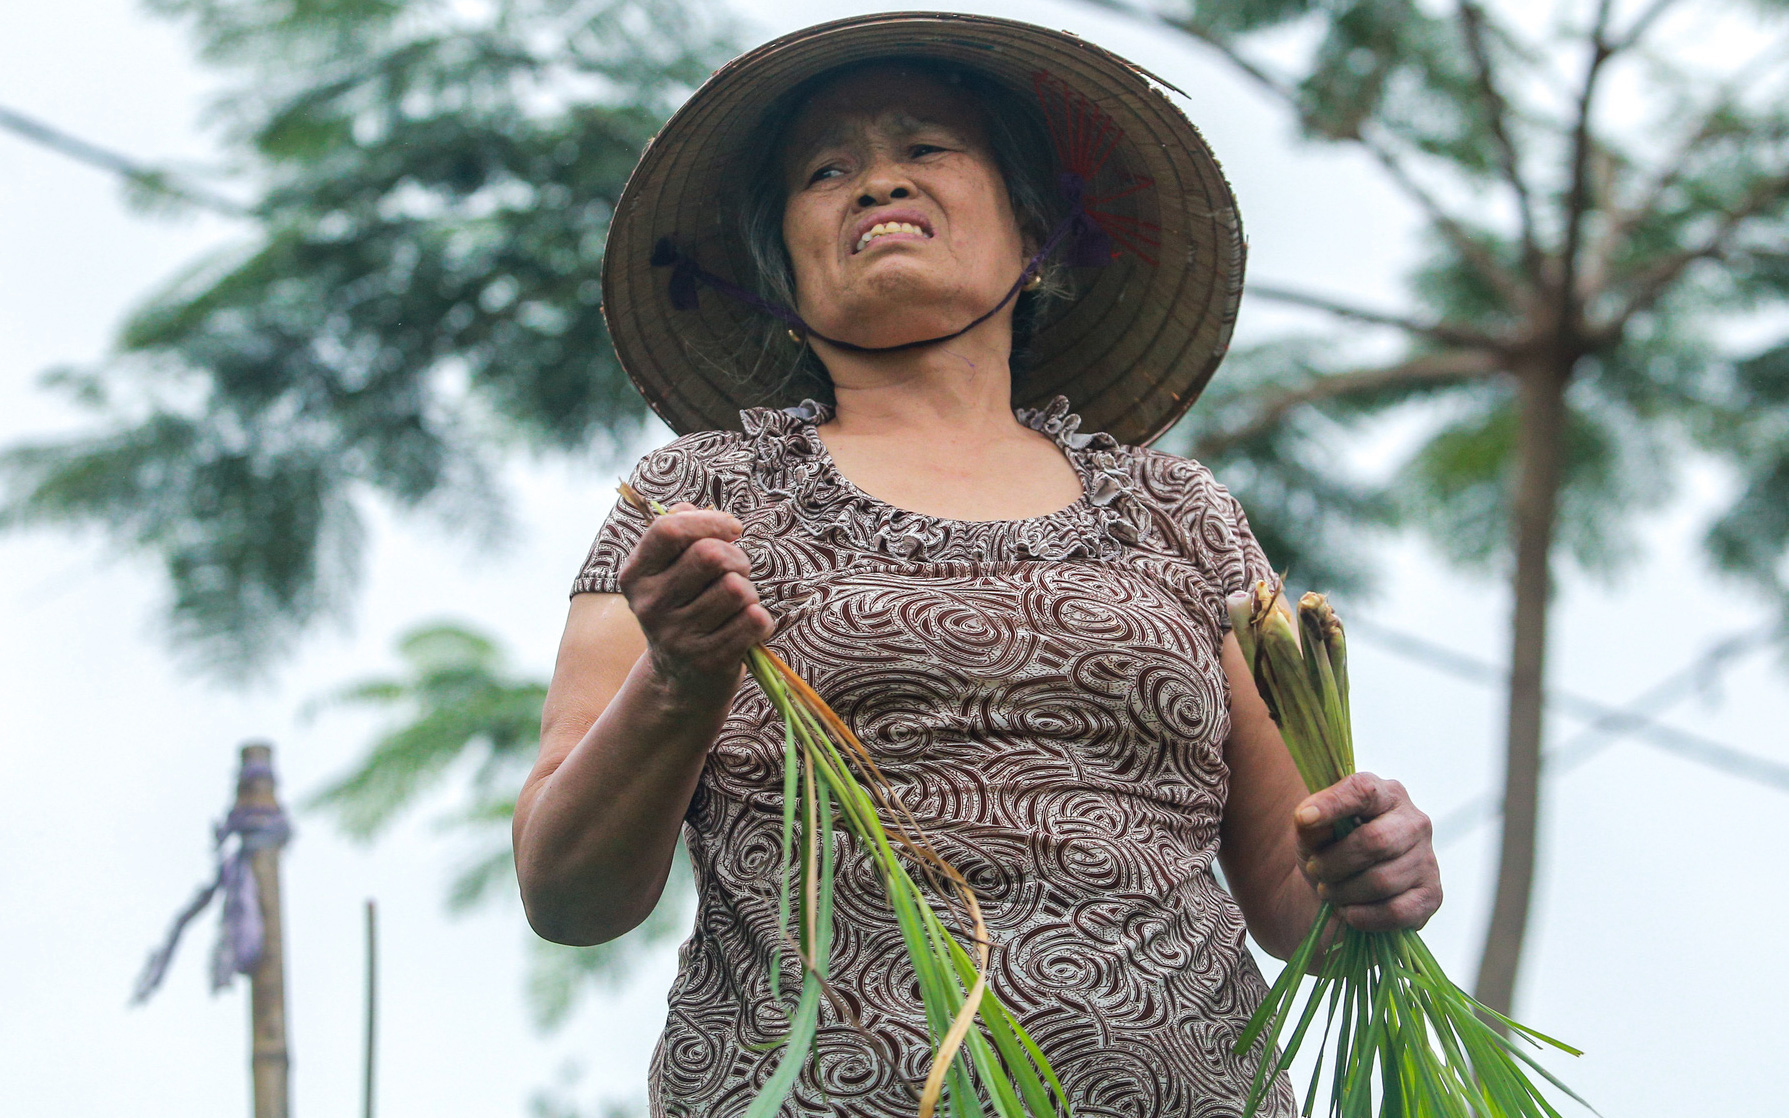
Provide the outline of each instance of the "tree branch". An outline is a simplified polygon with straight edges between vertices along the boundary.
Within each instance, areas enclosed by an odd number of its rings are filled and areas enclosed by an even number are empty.
[[[1634,47],[1660,17],[1680,0],[1654,0],[1653,4],[1638,17],[1625,33],[1620,36],[1612,46],[1612,53],[1621,53]]]
[[[1595,91],[1605,63],[1614,54],[1614,47],[1607,38],[1613,0],[1599,0],[1596,19],[1591,35],[1592,51],[1579,96],[1571,150],[1571,180],[1566,204],[1564,245],[1561,253],[1560,332],[1578,333],[1581,300],[1577,289],[1584,221],[1589,204],[1589,160],[1591,144],[1591,118]]]
[[[1437,199],[1418,183],[1388,146],[1373,142],[1363,136],[1358,141],[1377,159],[1394,182],[1411,197],[1447,238],[1450,244],[1490,283],[1503,295],[1513,310],[1522,311],[1533,294],[1474,238],[1461,222],[1445,211]]]
[[[1789,171],[1756,185],[1739,206],[1725,214],[1717,227],[1700,246],[1684,250],[1663,259],[1636,277],[1636,290],[1621,310],[1594,333],[1598,344],[1611,344],[1617,341],[1633,317],[1650,309],[1696,260],[1718,258],[1728,250],[1730,240],[1746,222],[1773,204],[1789,196]]]
[[[1741,90],[1765,77],[1772,68],[1789,60],[1789,37],[1777,42],[1774,50],[1762,51],[1718,90],[1697,125],[1661,163],[1659,173],[1650,186],[1640,192],[1640,201],[1611,214],[1608,231],[1601,239],[1607,251],[1622,244],[1636,227],[1657,214],[1665,196],[1682,178],[1694,154],[1715,135],[1724,114],[1733,107]],[[1606,271],[1606,261],[1599,261],[1599,272]]]
[[[1249,283],[1245,288],[1245,295],[1320,310],[1338,317],[1364,323],[1393,327],[1446,345],[1500,351],[1506,347],[1502,340],[1476,329],[1444,323],[1427,323],[1407,317],[1357,306],[1324,296],[1263,283]]]
[[[1544,283],[1544,268],[1538,244],[1531,194],[1521,173],[1518,156],[1508,128],[1508,106],[1497,85],[1492,61],[1484,39],[1485,12],[1475,0],[1462,0],[1459,6],[1459,15],[1464,37],[1474,64],[1481,96],[1485,102],[1487,122],[1497,146],[1499,160],[1506,180],[1516,195],[1520,218],[1523,259],[1531,283],[1537,285]]]
[[[121,154],[79,138],[54,126],[0,105],[0,128],[73,159],[115,174],[140,187],[233,217],[248,216],[247,208],[221,195],[177,179],[165,172]]]
[[[1459,252],[1514,306],[1520,307],[1528,298],[1528,291],[1493,257],[1469,235],[1462,223],[1446,211],[1432,194],[1415,181],[1386,140],[1362,133],[1335,139],[1352,141],[1367,150],[1386,169],[1394,184],[1415,203]],[[1194,20],[1167,16],[1161,13],[1139,9],[1119,0],[1083,0],[1088,4],[1144,22],[1172,28],[1206,45],[1288,107],[1302,126],[1310,126],[1311,118],[1299,101],[1295,89]]]
[[[1500,372],[1504,365],[1494,354],[1480,350],[1460,349],[1419,356],[1389,367],[1353,371],[1322,377],[1298,388],[1286,390],[1265,399],[1246,421],[1227,430],[1214,432],[1196,440],[1192,456],[1203,459],[1218,456],[1271,430],[1295,409],[1352,395],[1396,388],[1447,384],[1479,379]]]

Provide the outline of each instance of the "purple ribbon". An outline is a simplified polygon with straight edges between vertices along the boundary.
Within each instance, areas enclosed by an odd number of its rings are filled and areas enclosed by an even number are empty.
[[[1058,177],[1059,190],[1071,209],[1051,232],[1042,248],[1032,257],[1008,291],[995,306],[960,329],[944,335],[888,346],[864,346],[829,337],[811,328],[793,309],[771,302],[702,268],[695,260],[677,248],[671,237],[662,237],[655,243],[650,259],[651,266],[672,268],[667,291],[673,308],[682,312],[699,308],[699,287],[706,286],[733,300],[776,319],[809,338],[816,338],[842,350],[867,353],[896,352],[952,340],[983,324],[1013,300],[1064,240],[1070,241],[1064,260],[1072,267],[1101,267],[1109,265],[1115,256],[1111,238],[1088,213],[1085,207],[1086,182],[1080,174],[1064,171]]]
[[[259,964],[265,944],[265,929],[250,857],[259,850],[283,846],[291,836],[290,822],[279,807],[236,807],[214,829],[214,849],[217,859],[216,875],[176,915],[162,945],[152,951],[136,983],[130,1004],[143,1004],[162,983],[186,926],[201,913],[217,894],[222,893],[220,932],[210,959],[211,990],[214,994],[226,988],[237,974],[251,974]],[[240,780],[266,774],[252,766],[244,766]],[[237,839],[227,854],[224,849],[233,835]]]

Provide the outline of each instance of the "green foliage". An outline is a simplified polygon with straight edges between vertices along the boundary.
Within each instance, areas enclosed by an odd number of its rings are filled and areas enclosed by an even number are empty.
[[[1464,416],[1445,424],[1420,447],[1394,484],[1408,523],[1422,527],[1447,557],[1467,567],[1493,567],[1506,559],[1518,422],[1512,393],[1504,385],[1482,386],[1467,403]],[[1567,416],[1557,546],[1589,571],[1614,572],[1633,552],[1630,536],[1634,512],[1657,505],[1671,495],[1669,472],[1662,466],[1663,449],[1657,434],[1616,409],[1599,405],[1591,391],[1579,391]]]
[[[237,89],[219,106],[246,180],[260,186],[249,237],[237,248],[195,268],[135,314],[105,365],[54,379],[96,415],[92,432],[11,449],[0,462],[7,522],[100,526],[118,543],[156,555],[166,569],[174,641],[219,676],[241,676],[269,662],[315,621],[341,611],[356,583],[362,502],[370,496],[462,524],[493,526],[500,519],[490,477],[503,454],[518,447],[579,454],[635,431],[645,408],[616,364],[598,308],[601,254],[611,210],[642,146],[680,99],[729,52],[720,34],[677,0],[508,0],[483,9],[434,0],[159,0],[158,10],[188,22],[205,55],[237,76]]]
[[[509,679],[504,673],[502,657],[490,639],[449,622],[415,628],[401,639],[398,649],[409,670],[404,678],[367,680],[348,687],[326,701],[333,705],[369,706],[403,711],[405,721],[379,739],[358,767],[317,794],[312,805],[330,809],[348,834],[361,839],[372,838],[444,776],[451,765],[469,754],[479,759],[471,779],[476,797],[461,819],[464,823],[506,822],[514,810],[514,792],[537,752],[545,686],[537,681]],[[470,900],[481,891],[468,885]]]
[[[369,841],[469,763],[468,796],[443,822],[477,837],[482,851],[458,871],[448,889],[448,909],[459,912],[484,903],[513,903],[517,895],[510,832],[518,788],[537,754],[545,684],[511,676],[496,645],[487,637],[450,622],[417,627],[400,640],[399,651],[407,669],[401,677],[361,680],[324,700],[324,707],[368,707],[391,712],[398,721],[354,768],[316,794],[307,806],[330,813],[349,836]],[[532,940],[528,992],[538,1025],[547,1030],[562,1025],[586,992],[613,988],[624,981],[645,951],[687,929],[692,893],[687,859],[680,845],[663,899],[646,921],[632,932],[606,944],[581,949]]]

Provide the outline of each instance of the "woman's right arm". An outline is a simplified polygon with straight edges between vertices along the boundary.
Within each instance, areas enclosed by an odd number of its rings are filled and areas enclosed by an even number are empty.
[[[775,626],[749,581],[749,561],[735,543],[742,526],[729,514],[681,505],[649,526],[618,575],[622,593],[575,595],[543,712],[540,756],[518,797],[514,820],[515,862],[525,908],[535,932],[552,941],[582,945],[606,942],[632,929],[652,911],[667,878],[683,817],[694,793],[706,757],[743,677],[743,657],[752,646],[768,638]]]

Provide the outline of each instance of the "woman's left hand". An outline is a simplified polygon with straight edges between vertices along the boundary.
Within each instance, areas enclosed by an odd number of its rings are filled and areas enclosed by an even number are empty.
[[[1331,904],[1346,923],[1365,932],[1422,928],[1443,900],[1439,871],[1431,840],[1431,820],[1415,807],[1402,784],[1359,772],[1303,800],[1294,812],[1301,869],[1322,900]],[[1345,838],[1335,839],[1335,823],[1352,818],[1360,822]]]

